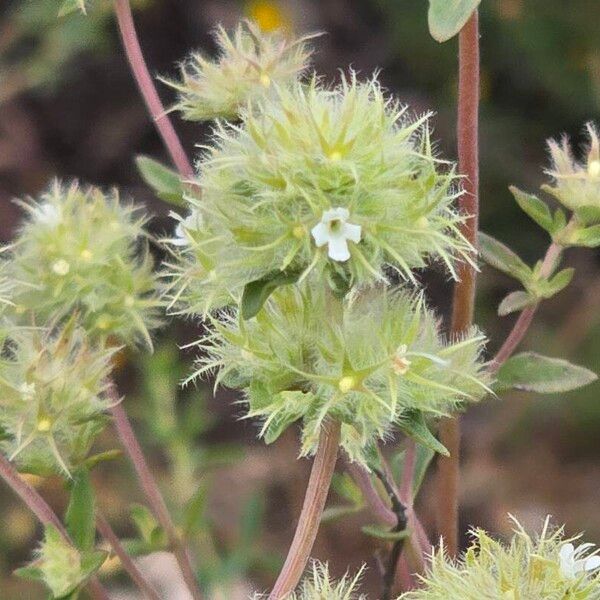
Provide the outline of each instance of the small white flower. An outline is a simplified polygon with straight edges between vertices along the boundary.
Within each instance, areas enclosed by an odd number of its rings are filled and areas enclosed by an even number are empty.
[[[596,555],[586,556],[590,549],[594,547],[594,544],[588,543],[581,544],[576,547],[571,543],[567,543],[562,545],[559,552],[560,566],[561,573],[564,577],[572,579],[577,577],[581,574],[596,570],[600,567],[600,556]]]
[[[68,262],[63,259],[59,259],[52,265],[52,269],[57,275],[64,276],[68,274],[70,270],[70,266]]]
[[[184,246],[189,245],[190,239],[187,233],[189,231],[199,231],[203,226],[203,215],[198,211],[194,209],[185,219],[179,221],[175,231],[175,236],[171,241],[172,244],[176,246]]]
[[[34,211],[35,217],[38,222],[48,225],[53,226],[57,225],[61,221],[61,216],[60,211],[57,206],[48,202],[35,206]]]
[[[324,212],[320,222],[312,228],[311,233],[318,248],[328,244],[328,256],[335,261],[344,262],[350,258],[350,254],[348,246],[348,240],[356,243],[360,242],[362,229],[360,225],[352,224],[347,222],[350,215],[349,210],[343,207],[338,207]]]

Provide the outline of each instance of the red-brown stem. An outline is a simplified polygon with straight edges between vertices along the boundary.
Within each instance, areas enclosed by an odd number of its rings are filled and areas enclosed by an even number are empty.
[[[144,58],[136,32],[129,0],[114,0],[115,11],[123,45],[129,64],[147,108],[177,170],[184,179],[192,179],[194,175],[193,169],[172,124],[158,95]]]
[[[194,572],[189,555],[176,529],[162,495],[145,459],[143,452],[123,407],[116,399],[115,391],[113,385],[112,392],[115,397],[115,403],[111,411],[116,429],[122,444],[133,466],[145,496],[152,511],[165,532],[174,555],[179,565],[185,582],[194,600],[200,600],[202,596]]]
[[[96,519],[97,528],[100,533],[110,545],[115,554],[119,559],[123,568],[147,599],[152,600],[161,600],[158,594],[151,585],[147,582],[135,563],[122,545],[118,537],[113,530],[111,526],[102,513],[97,512]]]
[[[462,227],[462,232],[472,245],[476,246],[477,238],[479,207],[478,126],[479,114],[480,76],[479,35],[478,13],[477,9],[459,34],[459,86],[457,131],[458,145],[459,169],[464,178],[464,192],[459,201],[461,211],[468,216]],[[458,502],[460,443],[460,423],[458,418],[443,419],[440,425],[440,440],[450,452],[450,458],[443,457],[438,461],[437,484],[437,519],[439,532],[443,537],[450,556],[456,555],[458,547]],[[459,266],[459,279],[454,289],[451,333],[453,337],[460,336],[468,330],[472,322],[475,295],[476,271],[472,266],[465,262]]]
[[[299,582],[309,559],[316,538],[329,490],[337,459],[340,439],[341,425],[338,421],[324,424],[321,431],[318,448],[314,459],[302,509],[293,539],[286,560],[270,595],[268,600],[279,600],[285,597],[295,589]]]
[[[535,304],[526,308],[522,311],[505,341],[495,356],[490,363],[489,370],[494,374],[506,360],[511,356],[525,336],[539,306],[539,301]],[[561,246],[553,242],[549,247],[544,258],[540,272],[541,277],[547,277],[551,275],[554,267],[558,261],[562,250]]]
[[[43,525],[52,525],[58,530],[62,537],[69,545],[73,543],[62,523],[56,514],[38,492],[28,483],[24,480],[4,455],[0,454],[0,476],[5,482],[32,512]],[[94,578],[89,581],[88,586],[92,596],[98,600],[110,600],[107,592],[95,577]]]

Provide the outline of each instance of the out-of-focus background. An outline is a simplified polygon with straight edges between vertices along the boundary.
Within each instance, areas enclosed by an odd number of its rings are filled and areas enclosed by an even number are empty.
[[[0,9],[0,240],[9,243],[21,215],[12,198],[38,194],[54,175],[104,186],[116,185],[155,215],[152,228],[162,233],[170,229],[169,207],[154,198],[135,170],[133,159],[138,152],[167,160],[130,76],[119,45],[109,1],[93,0],[87,17],[76,14],[58,20],[58,0],[3,0]],[[308,471],[308,461],[296,461],[297,438],[291,431],[270,448],[255,440],[255,424],[237,419],[242,412],[232,396],[201,386],[181,391],[177,384],[190,368],[193,354],[177,350],[177,345],[194,339],[194,324],[172,323],[160,334],[155,355],[125,355],[120,366],[121,387],[158,477],[175,508],[194,498],[183,520],[193,527],[203,580],[214,598],[245,598],[250,590],[269,586],[292,534]],[[585,121],[600,120],[600,5],[594,0],[483,0],[481,10],[482,48],[482,228],[515,248],[530,262],[541,257],[549,240],[518,210],[507,189],[510,183],[534,191],[542,181],[546,138],[567,133],[580,145]],[[219,22],[230,28],[243,16],[254,18],[266,29],[281,26],[298,33],[320,30],[328,33],[316,41],[315,69],[333,81],[348,64],[365,76],[380,68],[385,86],[418,113],[434,110],[435,136],[444,157],[455,157],[456,39],[441,46],[429,37],[426,25],[427,0],[138,0],[135,17],[146,56],[155,74],[175,75],[177,62],[191,49],[215,51],[210,32]],[[489,399],[465,416],[461,519],[464,526],[475,523],[501,535],[509,533],[508,511],[518,516],[525,526],[537,527],[548,512],[571,533],[586,530],[588,540],[600,544],[600,383],[560,397],[514,394],[502,399]],[[543,305],[525,345],[600,370],[600,269],[597,252],[569,250],[566,261],[578,269],[571,287]],[[39,530],[28,511],[0,484],[0,599],[23,600],[45,598],[40,589],[11,577],[10,572],[28,560]],[[353,509],[343,518],[324,525],[314,555],[328,560],[335,574],[368,562],[365,590],[378,597],[377,542],[361,533],[360,527],[371,522],[368,511]],[[134,526],[125,506],[142,499],[124,459],[99,468],[94,476],[100,503],[122,536],[133,536]],[[478,293],[477,321],[490,337],[490,352],[497,348],[513,321],[494,315],[498,303],[514,283],[484,268]],[[441,271],[429,276],[431,299],[445,315],[450,288]],[[188,152],[205,139],[207,128],[175,120]],[[50,480],[39,488],[57,510],[63,510],[66,497],[60,483]],[[344,478],[338,478],[331,505],[352,505],[355,492]],[[166,586],[171,563],[160,555],[143,563]],[[431,485],[426,481],[418,504],[424,521],[431,527]],[[122,589],[118,598],[134,598],[114,562],[103,568]],[[115,447],[111,431],[106,431],[100,445]],[[174,101],[170,89],[159,87],[166,104]],[[185,598],[172,589],[169,598]]]

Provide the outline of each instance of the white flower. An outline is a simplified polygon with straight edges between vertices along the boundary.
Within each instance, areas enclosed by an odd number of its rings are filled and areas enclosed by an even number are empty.
[[[318,248],[328,244],[328,256],[332,259],[341,262],[347,261],[350,257],[348,245],[348,240],[356,243],[360,242],[362,229],[360,225],[352,224],[347,222],[350,214],[347,208],[340,207],[324,211],[321,220],[322,221],[312,228],[311,233]]]
[[[175,237],[171,241],[172,244],[176,246],[184,246],[189,245],[190,239],[187,233],[189,231],[199,231],[203,226],[203,219],[202,215],[199,211],[192,209],[191,213],[183,220],[180,219],[175,230]]]
[[[61,216],[59,208],[47,201],[46,203],[40,204],[34,207],[34,212],[36,220],[41,223],[52,226],[56,225],[61,221]]]
[[[561,546],[559,553],[561,575],[567,578],[575,578],[581,574],[592,571],[600,568],[600,556],[597,555],[587,556],[589,550],[594,547],[594,544],[588,543],[583,543],[576,547],[571,543],[567,543]]]
[[[70,265],[67,261],[63,259],[59,259],[52,265],[52,269],[56,274],[60,276],[64,276],[68,274],[70,270]]]

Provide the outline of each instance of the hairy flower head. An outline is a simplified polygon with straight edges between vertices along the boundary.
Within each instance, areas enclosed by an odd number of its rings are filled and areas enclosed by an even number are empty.
[[[24,471],[43,474],[54,472],[68,474],[85,458],[97,434],[104,428],[105,414],[109,404],[104,395],[106,378],[110,373],[112,352],[89,346],[84,331],[70,323],[58,332],[51,333],[31,328],[17,330],[5,344],[0,363],[0,449]]]
[[[443,165],[432,153],[426,117],[411,121],[396,103],[386,99],[376,79],[360,84],[354,75],[337,89],[324,89],[315,81],[308,87],[297,85],[259,103],[255,109],[245,112],[241,126],[218,125],[214,143],[199,164],[205,231],[212,243],[203,242],[203,249],[219,267],[219,281],[235,298],[245,284],[283,270],[297,273],[304,279],[310,272],[342,279],[346,288],[385,280],[388,265],[407,279],[414,279],[411,270],[425,266],[430,259],[442,259],[454,275],[456,259],[469,259],[472,248],[457,229],[463,218],[451,206],[458,193],[453,166]],[[215,308],[207,302],[206,309]]]
[[[236,119],[241,111],[248,103],[273,92],[276,87],[283,87],[295,82],[308,67],[311,52],[307,45],[310,36],[290,41],[279,31],[265,32],[250,21],[243,21],[230,36],[220,25],[214,34],[219,51],[218,60],[211,60],[198,53],[192,53],[181,66],[181,81],[164,81],[177,90],[179,95],[178,101],[174,108],[182,113],[184,120],[201,121],[219,118]]]
[[[486,378],[479,358],[483,339],[475,330],[462,340],[446,342],[440,336],[436,316],[424,306],[423,299],[399,290],[376,289],[359,295],[350,294],[341,302],[323,286],[286,286],[278,289],[255,318],[245,321],[234,311],[212,318],[212,330],[197,344],[204,352],[198,360],[197,376],[215,369],[218,383],[245,391],[249,409],[248,416],[262,419],[261,435],[269,443],[275,440],[288,425],[297,420],[303,421],[303,453],[314,452],[321,426],[327,418],[342,421],[342,444],[352,458],[363,461],[365,449],[388,433],[394,425],[403,428],[417,416],[434,417],[448,414],[466,402],[479,399],[486,391]]]
[[[447,556],[442,548],[434,555],[429,571],[424,578],[424,588],[403,595],[399,600],[567,600],[597,600],[600,596],[600,558],[592,550],[593,544],[583,544],[575,548],[576,539],[564,539],[563,528],[551,532],[548,518],[540,534],[531,537],[517,522],[513,538],[507,545],[494,540],[480,529],[473,530],[473,544],[461,559],[454,561]]]
[[[589,144],[586,158],[583,162],[579,162],[574,158],[568,138],[564,136],[560,143],[554,140],[549,141],[549,148],[552,160],[551,168],[547,172],[554,180],[552,185],[547,185],[543,188],[554,196],[565,206],[574,211],[586,207],[600,209],[600,144],[597,131],[593,123],[587,123],[587,129]]]
[[[28,324],[43,325],[76,315],[89,334],[103,338],[111,337],[125,344],[141,339],[151,346],[149,330],[156,326],[160,304],[156,291],[156,280],[143,229],[144,220],[133,207],[120,205],[117,191],[106,194],[94,187],[84,188],[75,183],[65,187],[56,181],[38,200],[21,204],[29,214],[10,250],[5,273],[13,283],[12,300],[15,305],[14,314]]]

